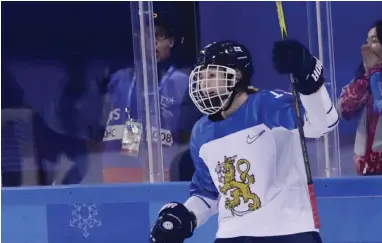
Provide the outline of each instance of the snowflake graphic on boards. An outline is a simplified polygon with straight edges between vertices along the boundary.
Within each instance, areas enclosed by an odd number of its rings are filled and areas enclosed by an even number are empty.
[[[72,209],[72,218],[69,223],[69,226],[75,228],[79,228],[84,233],[82,233],[85,238],[87,238],[90,234],[89,230],[93,228],[99,227],[103,225],[100,219],[97,219],[99,205],[95,203],[90,203],[88,204],[71,204],[70,206]]]

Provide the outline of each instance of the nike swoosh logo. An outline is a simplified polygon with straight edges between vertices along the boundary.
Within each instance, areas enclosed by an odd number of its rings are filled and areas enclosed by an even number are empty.
[[[248,135],[247,138],[247,143],[250,144],[251,144],[256,141],[259,137],[265,133],[265,130],[262,130],[261,132],[253,136]]]

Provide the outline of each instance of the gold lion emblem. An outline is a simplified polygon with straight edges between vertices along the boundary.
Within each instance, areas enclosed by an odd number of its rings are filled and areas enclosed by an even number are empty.
[[[232,199],[227,197],[225,201],[225,209],[230,210],[233,216],[242,216],[248,213],[255,211],[261,207],[261,200],[256,194],[251,191],[250,185],[255,183],[255,178],[253,174],[249,176],[250,165],[249,161],[245,159],[238,160],[235,167],[235,160],[237,156],[227,157],[225,155],[223,163],[218,162],[215,172],[218,174],[218,181],[224,185],[219,187],[219,191],[225,195],[227,195],[228,190]],[[239,199],[243,199],[244,203],[248,203],[250,199],[252,202],[248,204],[248,209],[245,211],[237,211],[235,208],[241,204],[241,200]],[[240,181],[235,180],[236,171],[238,172],[240,177]],[[245,165],[245,169],[243,171],[240,165]]]

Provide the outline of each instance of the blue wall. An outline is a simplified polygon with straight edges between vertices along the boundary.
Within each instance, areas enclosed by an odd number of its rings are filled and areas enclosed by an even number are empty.
[[[2,243],[84,243],[88,242],[97,243],[111,242],[116,243],[141,243],[146,242],[149,230],[155,220],[158,211],[163,204],[170,201],[185,201],[188,196],[188,183],[169,183],[167,184],[143,184],[58,187],[41,187],[2,189]],[[322,226],[322,234],[325,243],[331,242],[344,243],[366,242],[371,243],[382,242],[382,177],[360,177],[356,178],[336,179],[326,179],[316,180],[316,190]],[[198,230],[193,238],[186,242],[213,242],[216,226],[216,216]]]

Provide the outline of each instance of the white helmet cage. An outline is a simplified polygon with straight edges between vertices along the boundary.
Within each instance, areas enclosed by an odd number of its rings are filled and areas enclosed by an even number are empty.
[[[189,94],[193,102],[200,112],[207,115],[212,115],[217,113],[221,110],[224,109],[233,93],[237,82],[237,74],[235,69],[226,66],[210,64],[206,66],[204,65],[196,66],[191,73],[189,77]]]

